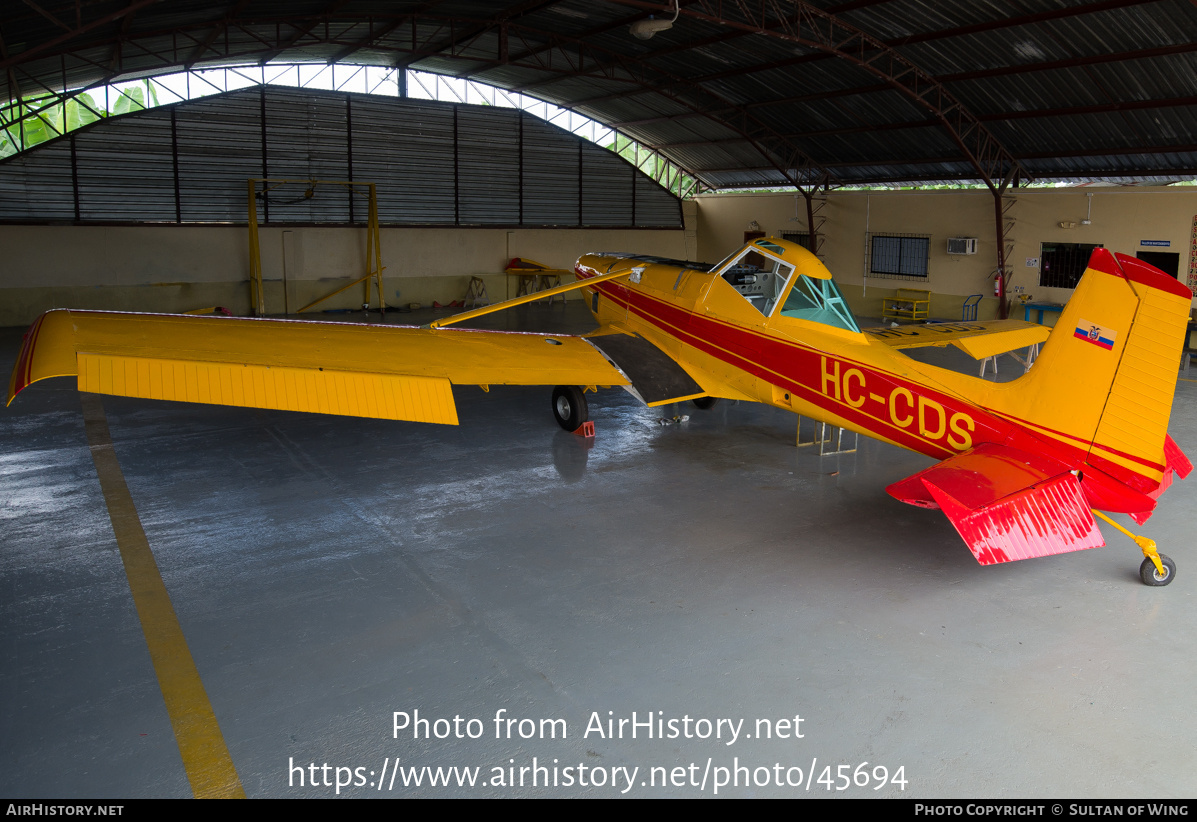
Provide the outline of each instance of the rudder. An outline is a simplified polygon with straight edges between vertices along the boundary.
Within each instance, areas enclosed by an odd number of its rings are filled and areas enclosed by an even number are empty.
[[[1087,462],[1145,493],[1158,489],[1166,470],[1164,448],[1180,356],[1192,295],[1185,285],[1142,261],[1099,248],[1094,251],[1085,273],[1030,372],[1024,378],[1006,384],[996,408],[1040,431],[1089,452]]]

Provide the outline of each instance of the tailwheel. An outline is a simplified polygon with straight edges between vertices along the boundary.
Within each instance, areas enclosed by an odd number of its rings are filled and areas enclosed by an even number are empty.
[[[1171,583],[1175,575],[1175,562],[1164,554],[1157,554],[1158,558],[1163,569],[1162,574],[1150,557],[1144,559],[1140,567],[1140,576],[1143,583],[1149,586],[1164,586]]]
[[[1135,535],[1130,532],[1099,511],[1093,510],[1095,515],[1128,536],[1140,547],[1145,558],[1140,567],[1140,579],[1146,586],[1159,587],[1170,584],[1175,577],[1176,569],[1174,561],[1165,555],[1158,553],[1155,541],[1149,538]]]
[[[588,406],[584,394],[583,389],[577,386],[558,386],[553,390],[552,401],[553,413],[558,423],[564,430],[572,432],[578,429],[588,418]]]

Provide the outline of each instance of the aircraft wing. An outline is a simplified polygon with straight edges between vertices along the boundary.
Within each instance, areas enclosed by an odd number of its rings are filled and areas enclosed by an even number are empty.
[[[1097,547],[1104,544],[1079,479],[1065,464],[1043,454],[1033,454],[998,444],[985,444],[947,459],[886,488],[893,497],[916,506],[942,509],[981,565],[985,565]]]
[[[8,403],[28,384],[53,376],[77,376],[80,391],[136,397],[426,422],[458,423],[451,384],[572,385],[628,385],[630,381],[587,340],[577,336],[297,321],[57,310],[41,315],[26,335],[9,386]]]
[[[862,329],[871,339],[899,349],[952,344],[975,359],[982,359],[1044,342],[1049,336],[1051,328],[1041,325],[1013,319],[978,322],[944,323]]]

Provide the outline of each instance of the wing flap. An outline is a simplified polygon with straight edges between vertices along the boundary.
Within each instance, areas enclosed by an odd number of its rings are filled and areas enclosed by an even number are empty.
[[[650,407],[706,395],[706,391],[688,372],[671,357],[643,337],[626,334],[610,334],[590,337],[589,342],[601,351],[630,379],[633,387],[645,403]]]
[[[985,565],[1098,547],[1104,544],[1079,479],[1061,464],[1047,458],[996,445],[986,445],[945,460],[886,489],[894,496],[913,505],[940,508],[967,544],[978,562]]]
[[[78,390],[112,395],[221,405],[446,424],[458,424],[450,381],[442,378],[384,374],[371,374],[319,369],[189,361],[80,353],[78,357]]]

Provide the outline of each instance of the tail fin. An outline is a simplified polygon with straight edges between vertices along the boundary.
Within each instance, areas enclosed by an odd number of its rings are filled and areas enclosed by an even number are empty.
[[[1158,492],[1173,461],[1165,457],[1167,430],[1192,294],[1185,285],[1142,261],[1099,248],[1093,252],[1089,265],[1030,373],[1005,387],[994,407],[1039,431],[1088,451],[1087,463],[1143,493]]]

